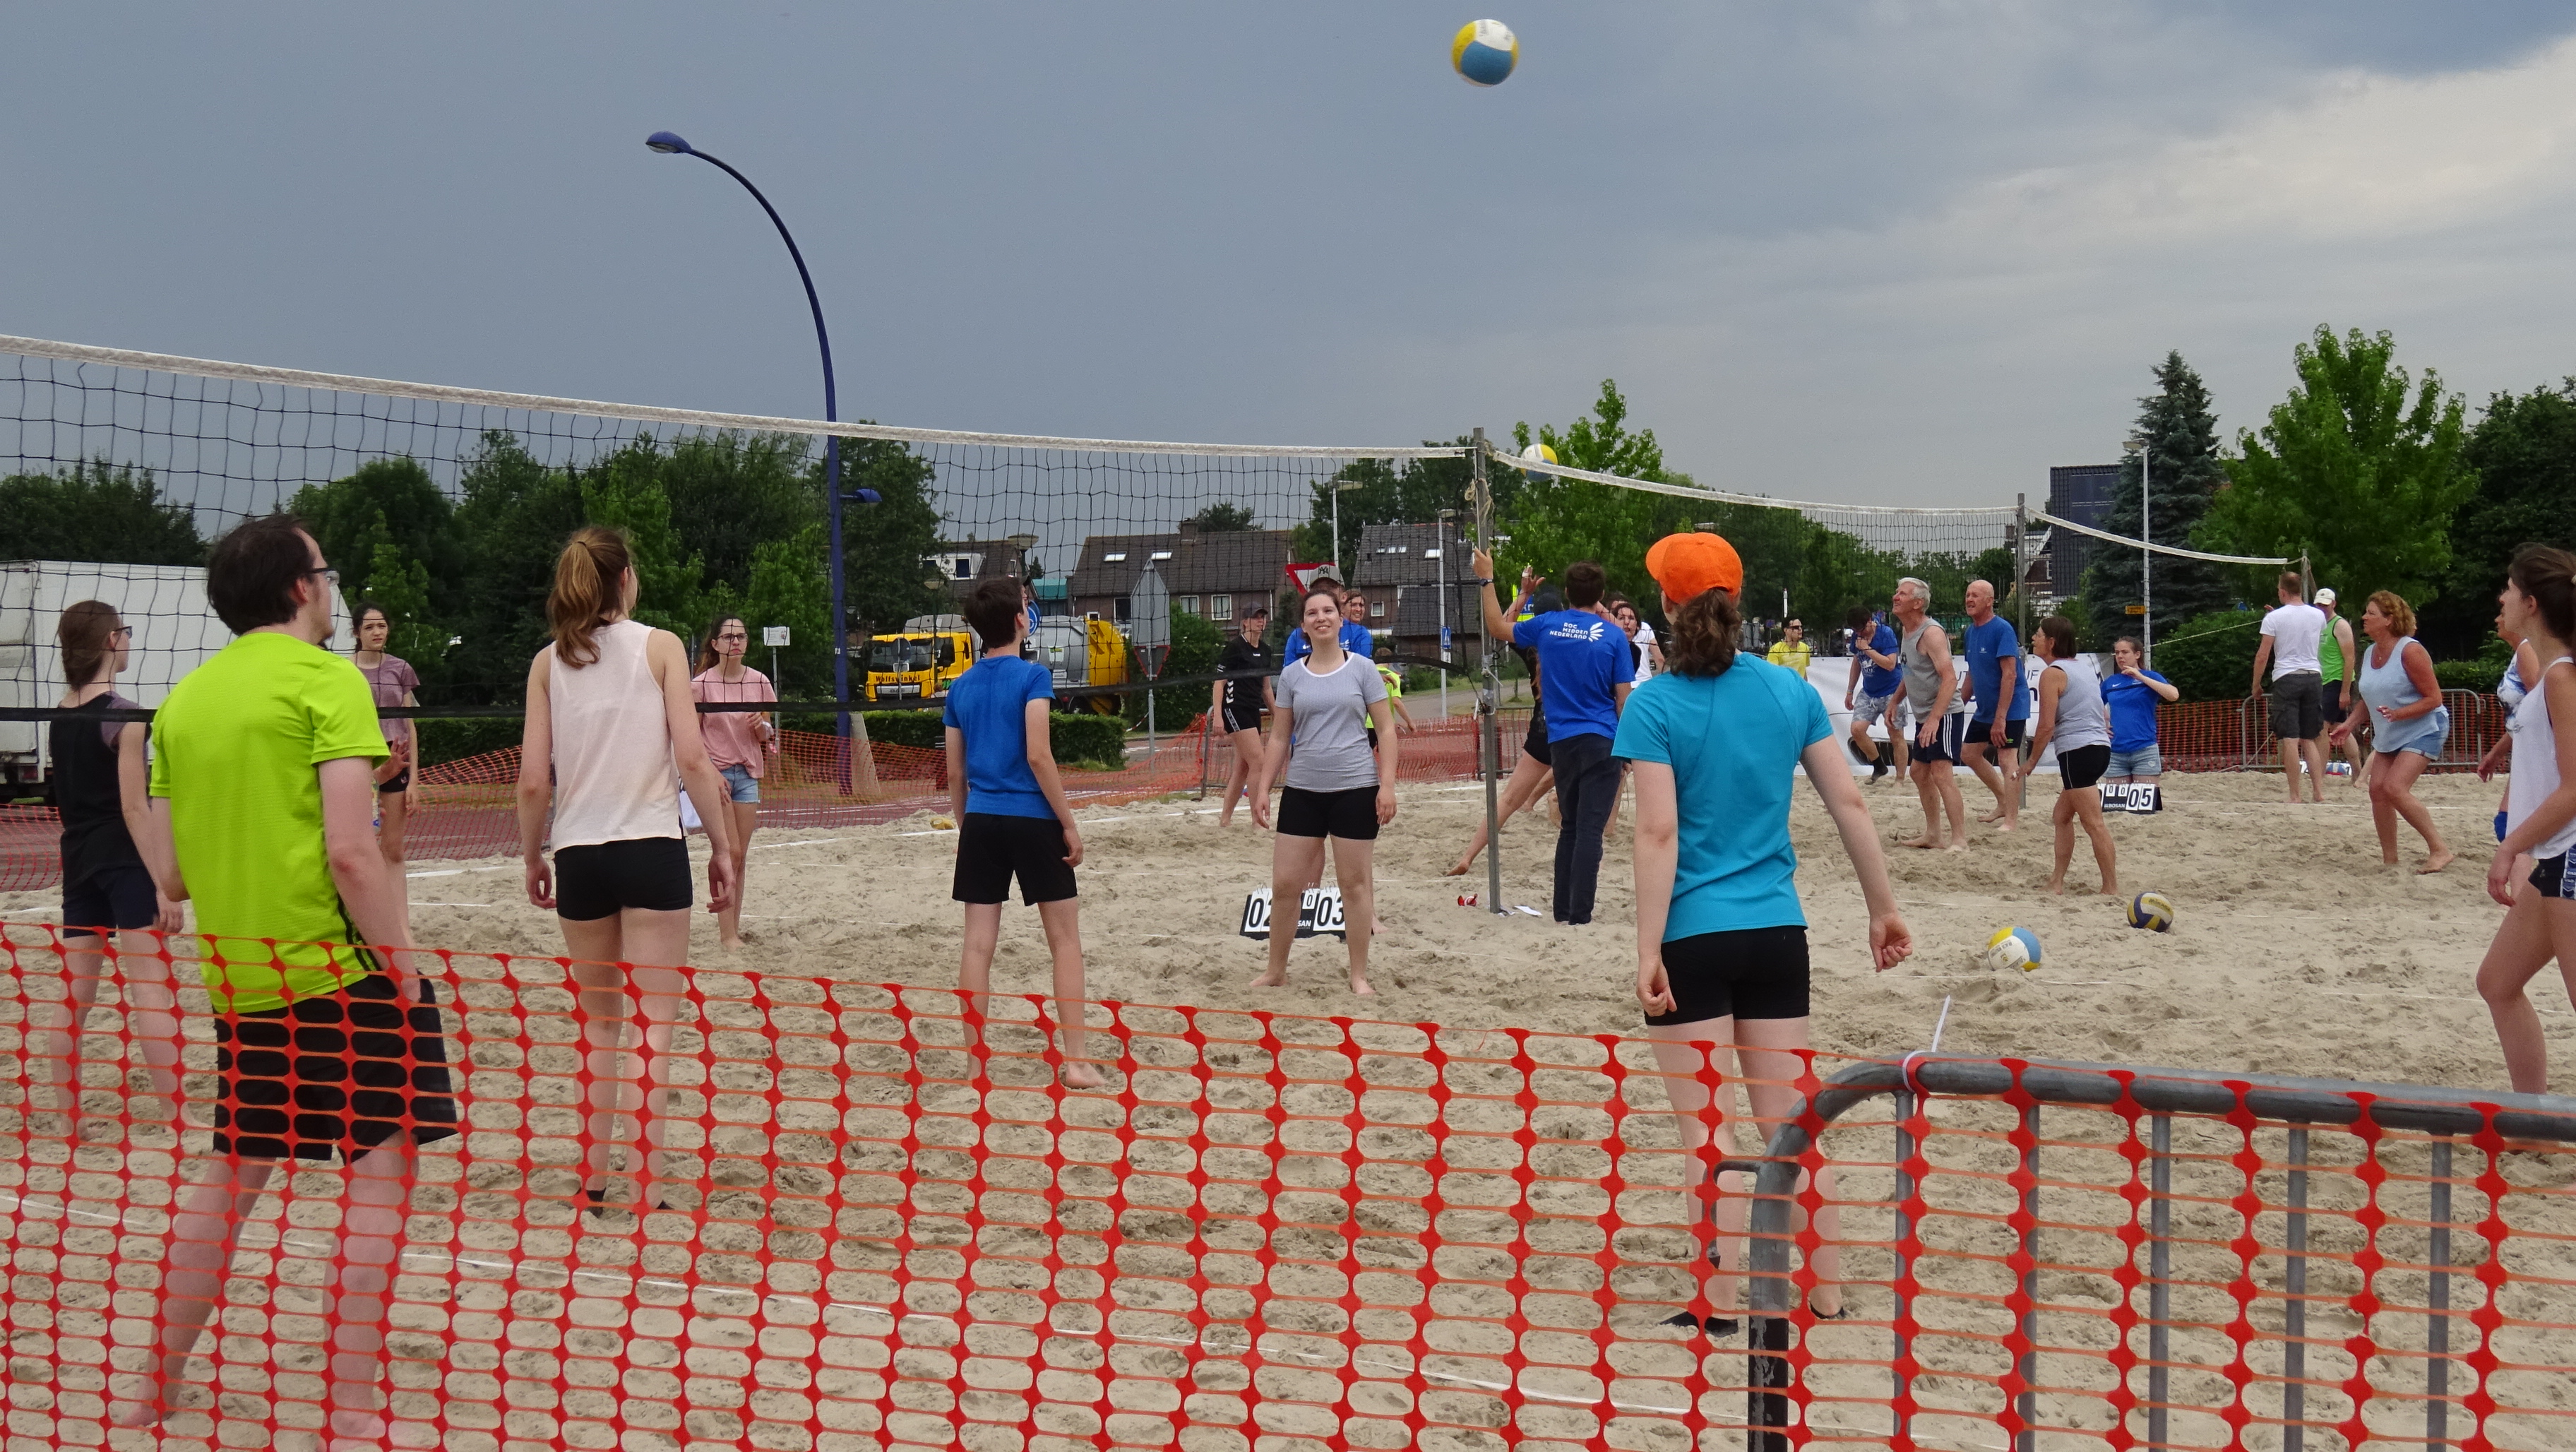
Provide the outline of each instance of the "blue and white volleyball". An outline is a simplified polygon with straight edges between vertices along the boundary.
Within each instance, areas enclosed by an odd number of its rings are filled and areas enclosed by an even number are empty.
[[[2147,892],[2136,896],[2128,906],[2127,921],[2131,927],[2159,932],[2170,931],[2176,911],[2169,899],[2161,893]]]
[[[1544,443],[1533,442],[1522,450],[1519,456],[1524,474],[1533,479],[1547,477],[1547,471],[1540,466],[1557,464],[1559,459],[1552,449]]]
[[[1987,966],[1997,971],[2020,970],[2028,973],[2040,966],[2043,956],[2041,944],[2035,933],[2025,927],[2007,926],[1997,930],[1989,940],[1985,956]]]
[[[1465,26],[1453,38],[1452,55],[1453,67],[1464,80],[1481,87],[1498,86],[1512,74],[1517,60],[1517,41],[1512,31],[1500,21],[1482,18]]]

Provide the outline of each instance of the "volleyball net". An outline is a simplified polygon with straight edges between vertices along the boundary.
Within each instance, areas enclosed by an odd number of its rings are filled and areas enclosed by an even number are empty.
[[[255,1446],[318,1429],[369,1307],[382,1304],[376,1368],[399,1444],[473,1452],[632,1446],[867,1449],[1683,1447],[2438,1446],[2539,1451],[2576,1440],[2576,1101],[1916,1054],[1901,1063],[1803,1053],[1752,1064],[1620,1038],[1116,1003],[1081,1009],[1105,1089],[1067,1090],[1052,1000],[686,969],[668,1049],[646,1066],[626,969],[430,949],[411,958],[439,1007],[459,1131],[419,1146],[390,1290],[379,1300],[331,1299],[352,1254],[346,1171],[304,1162],[248,1205],[217,1318],[182,1373],[165,1435],[194,1445]],[[187,938],[108,957],[84,1037],[65,1036],[66,956],[51,925],[7,924],[0,1005],[0,1218],[14,1259],[0,1297],[13,1363],[12,1415],[63,1445],[98,1445],[168,1322],[175,1205],[209,1153],[218,1052]],[[646,1080],[658,1085],[663,1209],[591,1211],[584,1175],[629,1173]],[[1798,1098],[1790,1123],[1752,1121],[1738,1092],[1758,1084]],[[1788,1282],[1746,1318],[1744,1271]]]

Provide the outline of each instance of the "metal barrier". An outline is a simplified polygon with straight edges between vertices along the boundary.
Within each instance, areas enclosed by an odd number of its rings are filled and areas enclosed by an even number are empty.
[[[1812,1182],[1826,1125],[1881,1094],[1896,1099],[1896,1223],[1888,1445],[1922,1446],[1920,1421],[1962,1409],[2005,1430],[2015,1452],[2033,1452],[2042,1433],[2075,1433],[2115,1447],[2245,1446],[2249,1426],[2276,1427],[2282,1452],[2303,1452],[2309,1432],[2327,1432],[2348,1447],[2419,1440],[2425,1446],[2570,1445],[2576,1431],[2576,1203],[2565,1184],[2576,1177],[2576,1099],[2298,1078],[2003,1059],[1914,1058],[1846,1067],[1811,1093],[1795,1121],[1777,1130],[1758,1169],[1750,1246],[1753,1362],[1746,1381],[1750,1452],[1823,1440],[1814,1421],[1817,1317],[1804,1301],[1820,1239],[1793,1223],[1822,1206]],[[1927,1223],[1964,1213],[1926,1199],[1930,1104],[1972,1099],[2007,1117],[1999,1138],[2013,1150],[2010,1277],[1999,1407],[1941,1408],[1924,1395],[1918,1342],[1958,1331],[1923,1324],[1927,1261],[1958,1253],[1927,1242]],[[2042,1139],[2042,1106],[2113,1116],[2116,1139]],[[2123,1181],[2043,1165],[2042,1147],[2118,1154],[2130,1171]],[[2066,1285],[2051,1300],[2043,1278],[2106,1274],[2118,1291],[2105,1307],[2071,1309]],[[2043,1339],[2043,1317],[2106,1320],[2115,1336],[2080,1347]],[[2120,1201],[2113,1215],[2050,1220],[2042,1188]],[[2232,1299],[2233,1318],[2176,1316],[2177,1291],[2205,1305]],[[2073,1364],[2091,1358],[2114,1376],[2072,1384]],[[2176,1187],[2176,1169],[2232,1193],[2213,1195]],[[2456,1175],[2454,1153],[2464,1146],[2485,1162],[2472,1176]],[[2481,1254],[2455,1258],[2453,1231],[2470,1231]],[[2276,1300],[2278,1329],[2256,1326],[2252,1308]],[[2543,1424],[2552,1435],[2526,1442],[2495,1435]],[[2411,1402],[2422,1403],[2421,1429],[2396,1427]],[[2117,1252],[2085,1259],[2085,1241],[2108,1238]],[[2453,1304],[2454,1275],[2468,1273],[2468,1304]],[[2212,1240],[2207,1222],[2231,1216],[2230,1235]],[[2043,1257],[2043,1230],[2072,1243]],[[2214,1261],[2228,1274],[2214,1281],[2189,1273]],[[2321,1130],[2350,1144],[2321,1156]],[[2323,1265],[2336,1286],[2319,1291],[2310,1273]],[[2421,1189],[2423,1213],[2410,1217],[2401,1204]],[[2263,1154],[2257,1134],[2278,1137],[2281,1154]],[[2468,1388],[2453,1389],[2454,1363],[2470,1371]],[[2320,1220],[2334,1228],[2329,1245],[2311,1236]],[[2177,1207],[2202,1230],[2177,1232]],[[2455,1191],[2485,1204],[2460,1212]]]
[[[2268,695],[2255,694],[2234,700],[2166,703],[2158,707],[2159,744],[2168,772],[2279,770],[2278,740],[2271,735]],[[2450,732],[2432,770],[2473,768],[2485,751],[2504,736],[2509,713],[2496,695],[2453,688],[2441,694],[2451,714]]]

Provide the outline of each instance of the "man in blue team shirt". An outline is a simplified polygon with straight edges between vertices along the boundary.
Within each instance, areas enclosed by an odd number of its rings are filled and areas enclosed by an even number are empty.
[[[1634,674],[1634,658],[1627,635],[1599,606],[1607,581],[1599,564],[1577,561],[1564,574],[1566,609],[1537,615],[1516,625],[1507,620],[1495,593],[1491,557],[1480,551],[1472,555],[1488,633],[1537,652],[1540,693],[1560,807],[1560,826],[1554,861],[1553,917],[1562,923],[1581,924],[1591,922],[1606,826],[1620,787],[1622,771],[1610,751]],[[1537,575],[1524,570],[1524,594],[1537,585]]]
[[[1357,593],[1344,589],[1336,596],[1346,617],[1339,631],[1339,642],[1343,651],[1373,660],[1373,636],[1368,627],[1352,614],[1350,603]],[[1302,630],[1291,628],[1288,633],[1286,646],[1281,661],[1281,669],[1311,653],[1311,644]],[[1362,598],[1360,614],[1364,616],[1366,602]]]
[[[1850,748],[1856,758],[1871,763],[1873,783],[1894,771],[1902,778],[1907,769],[1906,736],[1901,700],[1902,678],[1899,634],[1864,606],[1855,606],[1846,619],[1853,646],[1854,668],[1847,672],[1846,709],[1851,712]],[[1870,738],[1870,728],[1884,716],[1889,741],[1877,744]]]
[[[1051,751],[1052,671],[1020,654],[1029,629],[1018,582],[997,576],[976,583],[965,602],[964,615],[986,648],[975,664],[952,683],[943,712],[948,793],[959,833],[951,896],[965,906],[960,986],[982,1009],[1007,898],[1015,876],[1025,904],[1037,908],[1052,960],[1067,1086],[1096,1087],[1104,1082],[1098,1069],[1084,1058],[1084,979],[1075,873],[1084,848]]]
[[[1973,716],[1961,753],[1965,761],[1996,798],[1996,811],[1979,816],[1982,822],[1999,823],[1998,830],[2011,831],[2017,824],[2018,812],[2014,784],[2017,772],[2017,752],[2023,741],[2030,705],[2022,684],[2019,639],[2012,625],[1994,612],[1995,592],[1990,582],[1975,580],[1966,588],[1965,603],[1970,623],[1963,635]]]

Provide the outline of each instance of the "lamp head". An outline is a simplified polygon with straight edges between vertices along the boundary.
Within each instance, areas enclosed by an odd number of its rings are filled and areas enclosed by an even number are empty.
[[[690,154],[692,149],[686,141],[676,133],[668,131],[657,131],[649,136],[646,143],[649,149],[662,154]]]

